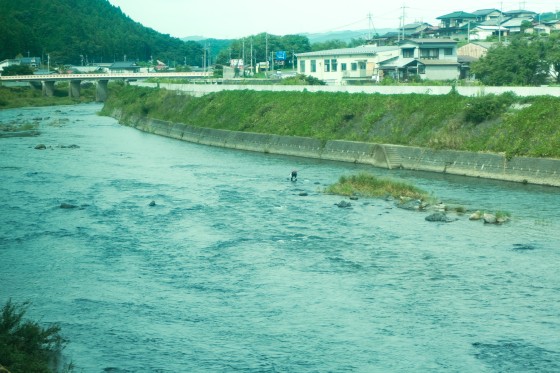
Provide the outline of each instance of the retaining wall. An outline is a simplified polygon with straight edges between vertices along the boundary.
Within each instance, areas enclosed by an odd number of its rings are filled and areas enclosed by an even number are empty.
[[[397,168],[445,173],[543,185],[560,186],[560,160],[535,158],[515,157],[509,160],[502,154],[444,150],[438,150],[426,148],[396,145],[357,142],[337,140],[323,141],[311,138],[273,135],[204,128],[152,119],[136,119],[127,124],[143,131],[195,143],[259,152],[367,164],[377,167],[392,169]]]
[[[131,85],[165,88],[165,89],[179,91],[186,94],[198,97],[208,94],[226,90],[252,90],[256,91],[297,92],[337,92],[378,94],[416,94],[443,95],[447,94],[452,90],[452,86],[384,86],[380,85],[368,86],[335,86],[269,85],[245,85],[223,84],[194,84],[148,83],[139,81],[137,82],[130,82]],[[512,92],[521,97],[550,95],[560,97],[560,87],[501,87],[479,86],[458,86],[456,89],[457,93],[464,96],[481,96],[489,94],[502,94],[508,92]]]

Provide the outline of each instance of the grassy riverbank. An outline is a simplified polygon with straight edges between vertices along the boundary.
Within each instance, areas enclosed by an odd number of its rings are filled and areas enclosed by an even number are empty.
[[[560,107],[560,99],[548,96],[525,98],[520,98],[511,94],[468,97],[452,94],[436,96],[414,94],[396,95],[332,93],[288,92],[225,91],[197,98],[162,89],[155,89],[129,86],[113,89],[102,113],[109,115],[115,110],[121,110],[124,119],[144,116],[202,127],[283,135],[311,137],[325,140],[338,139],[354,141],[408,145],[444,149],[476,151],[504,152],[510,156],[520,156],[560,158],[560,127],[556,118]]]
[[[68,84],[57,84],[53,97],[49,97],[43,96],[41,89],[29,87],[10,87],[0,86],[0,110],[3,109],[23,107],[34,107],[60,105],[69,105],[79,103],[95,101],[95,86],[83,87],[82,86],[79,99],[72,98],[68,96]]]

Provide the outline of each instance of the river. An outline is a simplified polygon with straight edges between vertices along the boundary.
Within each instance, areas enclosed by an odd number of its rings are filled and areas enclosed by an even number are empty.
[[[0,138],[0,301],[32,302],[27,316],[44,324],[59,323],[70,342],[63,353],[82,372],[560,372],[560,192],[555,188],[409,171],[376,169],[368,166],[214,148],[143,133],[96,114],[102,108],[98,103],[73,106],[0,110],[0,124],[15,121],[40,123],[41,136]],[[322,189],[340,178],[363,170],[413,183],[447,202],[471,208],[511,212],[511,221],[502,225],[486,225],[463,216],[451,223],[426,222],[426,213],[403,210],[382,199],[355,199],[347,209],[334,205],[345,198],[322,193]],[[287,180],[293,168],[300,170],[297,183]],[[47,145],[45,150],[34,149],[40,143]],[[76,208],[60,208],[64,202]]]

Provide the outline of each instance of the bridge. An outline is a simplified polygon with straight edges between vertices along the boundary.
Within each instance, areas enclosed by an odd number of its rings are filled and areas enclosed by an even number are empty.
[[[97,86],[96,91],[96,101],[105,101],[107,97],[107,86],[109,80],[123,80],[127,81],[152,78],[185,78],[189,79],[198,78],[208,78],[212,74],[208,72],[163,72],[159,73],[106,73],[84,74],[55,74],[33,75],[0,76],[0,82],[30,82],[28,83],[40,82],[42,86],[42,91],[45,96],[53,96],[56,81],[69,81],[69,96],[75,98],[79,98],[80,94],[80,86],[82,81],[95,81]]]

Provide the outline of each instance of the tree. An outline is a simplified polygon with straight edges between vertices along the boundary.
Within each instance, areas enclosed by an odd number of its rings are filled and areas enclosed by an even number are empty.
[[[560,83],[560,35],[556,34],[552,34],[548,39],[546,43],[546,60],[551,68],[550,73],[551,77],[556,83]]]
[[[311,50],[311,46],[307,37],[299,35],[290,35],[280,36],[263,33],[240,39],[232,40],[228,48],[221,51],[217,57],[217,64],[224,65],[229,65],[229,59],[240,59],[245,56],[245,64],[250,65],[250,58],[253,57],[253,62],[261,62],[270,61],[272,52],[281,51],[286,51],[287,55],[288,65],[293,60],[294,54],[299,53],[307,52]]]
[[[54,362],[60,354],[67,342],[59,333],[61,328],[57,325],[52,325],[46,328],[41,327],[38,323],[23,319],[29,305],[28,303],[17,305],[8,300],[1,310],[0,319],[0,366],[12,372],[28,372],[47,373],[52,371],[52,365],[56,365]],[[73,367],[67,367],[69,371]]]
[[[348,44],[345,42],[341,40],[330,40],[328,41],[320,42],[312,44],[312,51],[318,51],[336,49],[347,48]]]
[[[203,54],[201,45],[193,41],[183,41],[165,34],[161,34],[134,21],[124,14],[121,9],[112,5],[109,1],[73,0],[26,1],[0,0],[0,60],[10,58],[19,53],[35,56],[42,56],[46,53],[51,54],[53,64],[81,64],[84,55],[84,62],[110,62],[123,59],[126,54],[127,60],[147,61],[152,58],[167,61],[180,61],[192,65],[199,65]]]
[[[549,74],[549,65],[546,60],[546,48],[541,41],[530,42],[521,38],[515,38],[510,45],[502,44],[489,50],[486,56],[473,63],[471,71],[483,84],[500,86],[509,85],[540,85],[545,83]]]
[[[25,65],[11,65],[13,66],[8,66],[3,68],[1,76],[7,76],[26,75],[32,75],[33,71],[29,66]]]

